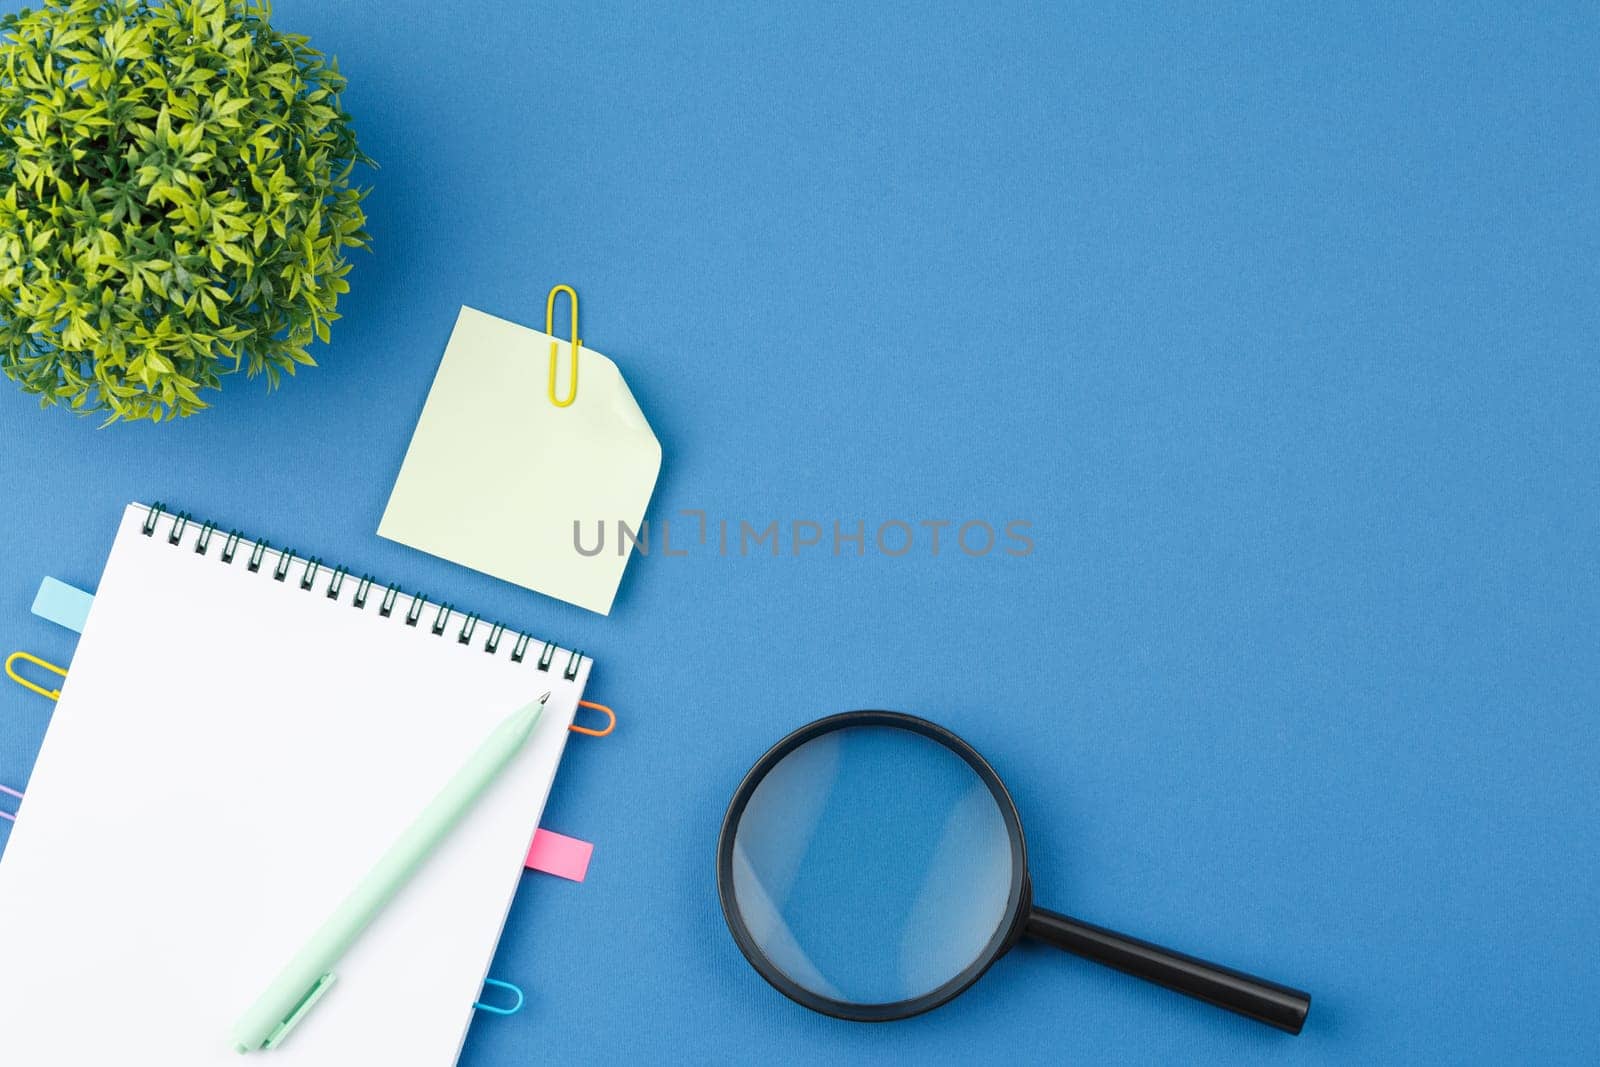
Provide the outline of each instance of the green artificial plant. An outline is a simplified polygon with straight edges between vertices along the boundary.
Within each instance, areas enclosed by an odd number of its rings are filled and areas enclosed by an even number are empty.
[[[337,99],[346,79],[303,37],[274,30],[266,0],[46,0],[44,8],[0,17],[0,324],[0,369],[48,405],[109,414],[108,421],[184,417],[207,406],[202,393],[220,387],[222,375],[243,369],[275,386],[281,375],[315,362],[306,350],[315,337],[326,342],[339,295],[348,291],[345,248],[367,245],[361,191],[349,184],[354,165],[368,162]]]

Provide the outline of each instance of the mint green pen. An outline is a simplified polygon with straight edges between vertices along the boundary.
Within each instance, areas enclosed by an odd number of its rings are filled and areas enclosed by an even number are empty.
[[[277,1047],[335,981],[332,968],[435,848],[457,824],[533,733],[551,693],[509,715],[487,738],[424,811],[388,851],[234,1026],[233,1039],[239,1053]]]

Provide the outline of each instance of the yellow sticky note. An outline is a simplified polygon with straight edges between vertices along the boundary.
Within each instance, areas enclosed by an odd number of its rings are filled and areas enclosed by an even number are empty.
[[[566,397],[568,341],[463,306],[378,530],[381,536],[604,615],[610,612],[628,557],[613,546],[590,556],[580,552],[574,524],[581,524],[584,544],[592,546],[596,525],[639,527],[660,471],[661,447],[614,362],[584,345],[580,350],[578,398],[570,407],[557,408],[547,396],[551,340],[559,340],[561,396]]]

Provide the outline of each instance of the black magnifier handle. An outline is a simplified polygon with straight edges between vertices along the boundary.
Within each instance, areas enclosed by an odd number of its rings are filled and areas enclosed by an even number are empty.
[[[1027,936],[1113,968],[1294,1034],[1300,1033],[1311,1004],[1309,994],[1139,940],[1041,908],[1032,909],[1025,928]]]

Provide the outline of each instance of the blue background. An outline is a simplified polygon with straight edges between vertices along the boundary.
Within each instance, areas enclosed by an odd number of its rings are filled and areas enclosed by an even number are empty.
[[[269,397],[260,382],[231,380],[215,409],[182,425],[97,428],[0,386],[3,644],[65,659],[72,637],[26,614],[43,573],[93,587],[123,504],[155,497],[579,645],[598,656],[593,693],[622,714],[614,737],[571,746],[545,824],[598,843],[586,885],[527,875],[492,972],[529,990],[522,1015],[476,1022],[462,1062],[472,1067],[578,1060],[1329,1062],[1600,1059],[1595,773],[1600,411],[1600,96],[1594,7],[1239,5],[1226,12],[930,5],[870,12],[855,4],[695,7],[278,0],[274,20],[340,57],[363,146],[381,162],[368,203],[376,251],[360,255],[324,364]],[[723,806],[745,769],[782,733],[818,715],[862,705],[914,710],[961,732],[996,764],[1023,811],[1040,902],[1309,989],[1317,999],[1304,1035],[1293,1039],[1044,949],[1022,947],[952,1006],[911,1022],[871,1028],[811,1016],[767,988],[733,948],[716,905],[712,857]],[[460,303],[534,324],[555,281],[581,292],[585,339],[620,362],[667,450],[652,517],[698,508],[732,521],[1030,520],[1037,549],[1028,558],[866,554],[635,560],[612,618],[594,616],[376,539],[377,521]],[[50,708],[0,686],[0,782],[25,781]]]

